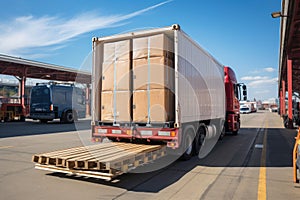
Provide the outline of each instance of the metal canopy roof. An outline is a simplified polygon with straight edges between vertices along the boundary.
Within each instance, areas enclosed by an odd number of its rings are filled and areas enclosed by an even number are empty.
[[[279,75],[279,92],[282,88],[281,80],[288,82],[287,77],[287,59],[292,60],[292,88],[293,92],[297,92],[300,93],[300,0],[282,0],[282,9],[281,14],[283,15],[281,19],[281,27],[280,52]],[[286,86],[286,92],[287,90],[287,83]]]
[[[62,81],[70,81],[74,82],[75,81],[81,83],[91,83],[91,73],[81,71],[74,69],[64,67],[45,63],[24,59],[0,54],[0,74],[11,75],[21,77],[33,78],[42,79]]]

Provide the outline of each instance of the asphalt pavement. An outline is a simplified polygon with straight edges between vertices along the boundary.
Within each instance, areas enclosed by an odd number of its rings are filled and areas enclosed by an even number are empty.
[[[195,157],[188,161],[176,161],[161,169],[145,173],[130,173],[124,174],[111,181],[80,177],[42,171],[34,169],[34,164],[31,160],[33,154],[63,149],[78,146],[91,144],[90,138],[91,134],[89,120],[82,120],[75,124],[63,124],[56,122],[41,124],[35,121],[0,123],[0,187],[1,199],[96,199],[234,199],[300,199],[300,188],[292,182],[292,152],[296,130],[288,130],[283,128],[281,119],[277,114],[266,111],[258,111],[260,112],[242,115],[242,128],[237,136],[226,135],[223,140],[219,141],[213,150],[208,156],[201,160]],[[159,163],[152,163],[153,167]]]

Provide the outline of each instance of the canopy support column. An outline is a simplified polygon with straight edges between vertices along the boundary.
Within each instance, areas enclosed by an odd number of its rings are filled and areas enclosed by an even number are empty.
[[[293,113],[292,106],[293,108],[292,95],[293,94],[292,87],[292,60],[288,59],[287,64],[287,74],[288,90],[288,128],[293,128]]]

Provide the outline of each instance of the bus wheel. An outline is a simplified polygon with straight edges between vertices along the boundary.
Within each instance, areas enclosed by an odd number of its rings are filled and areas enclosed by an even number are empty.
[[[74,116],[72,111],[67,111],[64,117],[64,122],[69,123],[73,123],[74,121]]]

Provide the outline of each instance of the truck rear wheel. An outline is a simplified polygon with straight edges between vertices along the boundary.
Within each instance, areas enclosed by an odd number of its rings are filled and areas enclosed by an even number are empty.
[[[225,125],[222,126],[223,125],[220,125],[221,127],[221,133],[219,137],[219,140],[222,140],[224,137],[226,133]]]
[[[195,155],[198,155],[200,151],[201,147],[204,142],[206,133],[205,132],[205,127],[201,126],[198,131],[198,133],[194,141],[194,151]]]
[[[181,160],[189,160],[192,156],[194,151],[193,142],[194,138],[192,136],[191,130],[190,132],[189,130],[184,139],[183,145],[184,143],[184,152],[181,158],[183,159]]]

